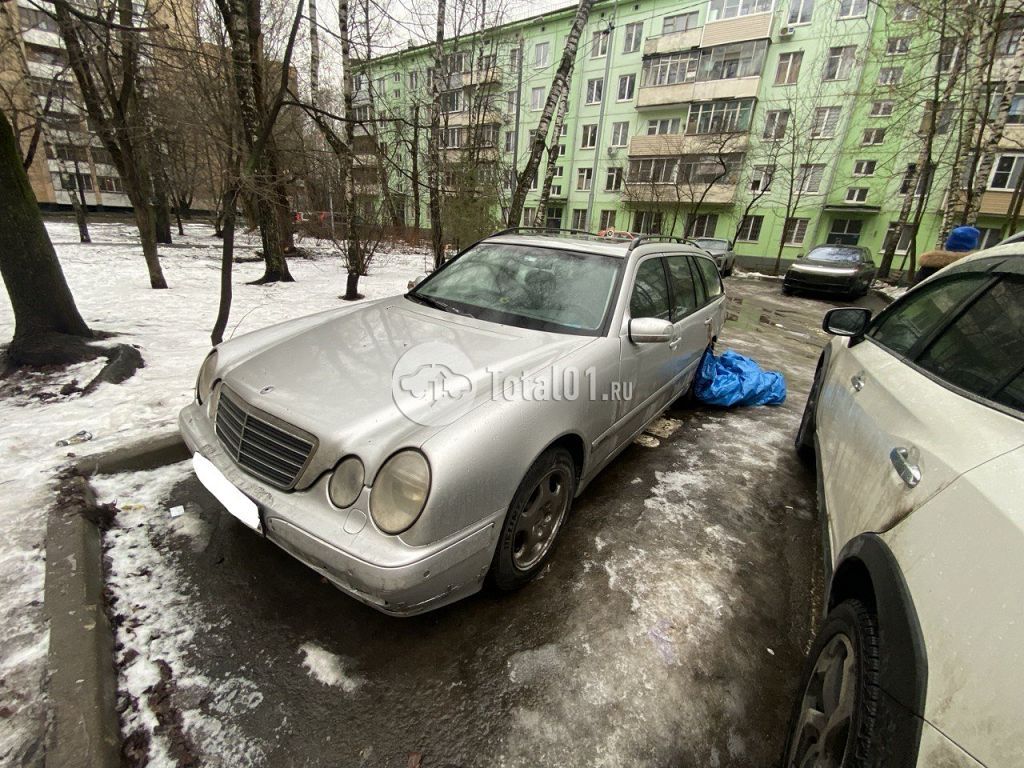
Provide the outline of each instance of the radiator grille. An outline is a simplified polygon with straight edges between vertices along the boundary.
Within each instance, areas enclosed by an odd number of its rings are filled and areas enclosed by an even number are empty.
[[[250,406],[228,388],[222,384],[217,405],[215,428],[218,436],[224,446],[237,463],[248,472],[278,488],[288,490],[294,486],[313,452],[315,441],[308,438],[299,430],[276,420],[272,423],[265,415]]]

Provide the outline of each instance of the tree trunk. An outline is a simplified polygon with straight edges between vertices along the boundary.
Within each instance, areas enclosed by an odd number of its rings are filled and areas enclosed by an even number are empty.
[[[544,108],[539,121],[530,154],[526,166],[519,175],[509,209],[508,222],[509,226],[516,226],[521,219],[525,200],[531,181],[537,173],[541,157],[547,142],[548,130],[556,105],[566,89],[575,58],[580,37],[589,17],[594,0],[580,0],[574,21],[567,39],[560,63],[554,75]]]
[[[413,125],[411,156],[411,178],[414,213],[414,229],[418,238],[421,227],[421,210],[419,156],[419,105],[414,105],[412,119]]]
[[[343,297],[346,300],[357,300],[363,298],[358,292],[358,283],[360,275],[358,272],[349,271],[347,275],[346,286],[346,291]]]
[[[553,128],[554,140],[548,148],[547,161],[543,185],[541,191],[533,224],[536,228],[543,226],[545,222],[545,215],[558,158],[558,143],[567,108],[568,89],[571,81],[571,70],[566,80],[566,90],[559,102]],[[591,179],[591,185],[598,183],[596,179]]]
[[[223,222],[223,236],[219,303],[216,321],[211,333],[211,342],[214,347],[223,341],[223,335],[229,318],[232,299],[232,275],[236,209],[238,190],[237,183],[230,185],[222,197],[224,209]]]
[[[81,243],[91,243],[91,237],[88,228],[84,182],[78,170],[78,165],[76,161],[74,177],[76,189],[70,191],[69,196],[71,200]]]
[[[38,205],[19,157],[16,139],[5,114],[0,111],[0,269],[15,315],[15,330],[13,339],[7,351],[8,359],[15,364],[46,362],[46,354],[41,360],[39,353],[52,349],[55,339],[66,337],[89,338],[93,335],[79,313],[42,220]]]
[[[441,80],[447,77],[447,71],[444,65],[444,53],[443,48],[446,5],[446,0],[438,0],[436,28],[433,56],[433,76],[431,84],[432,102],[431,107],[430,139],[428,149],[429,206],[431,222],[431,239],[433,255],[434,270],[442,265],[444,257],[441,204],[442,189],[441,154],[440,148]]]
[[[152,179],[155,225],[156,241],[162,244],[172,244],[171,221],[171,212],[167,189],[166,179],[162,171],[158,168],[152,175]],[[159,155],[154,155],[154,162],[160,162]]]

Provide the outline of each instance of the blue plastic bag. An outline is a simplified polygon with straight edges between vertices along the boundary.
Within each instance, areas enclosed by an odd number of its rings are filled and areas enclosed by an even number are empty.
[[[727,407],[731,406],[774,405],[783,403],[786,397],[786,386],[782,373],[765,371],[754,361],[729,349],[720,356],[706,352],[697,371],[694,394],[703,403]]]

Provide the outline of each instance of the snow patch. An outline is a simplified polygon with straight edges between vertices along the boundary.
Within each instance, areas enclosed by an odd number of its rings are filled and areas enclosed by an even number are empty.
[[[305,655],[302,663],[312,677],[322,684],[334,687],[340,687],[345,693],[353,693],[362,685],[363,680],[347,671],[351,661],[330,652],[314,643],[304,643],[299,650]]]

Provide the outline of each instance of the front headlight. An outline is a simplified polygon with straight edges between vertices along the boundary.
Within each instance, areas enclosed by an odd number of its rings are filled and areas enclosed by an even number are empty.
[[[329,481],[328,490],[331,502],[336,506],[343,509],[352,505],[358,497],[363,487],[364,481],[364,468],[362,463],[356,456],[351,456],[344,459],[335,469]]]
[[[369,509],[374,522],[383,532],[390,534],[399,534],[412,526],[424,508],[430,488],[430,468],[423,454],[416,450],[405,450],[393,455],[378,472],[370,494]]]
[[[207,396],[211,393],[214,381],[214,375],[216,371],[218,354],[216,350],[212,350],[208,355],[201,366],[198,377],[196,387],[196,398],[201,405]]]

